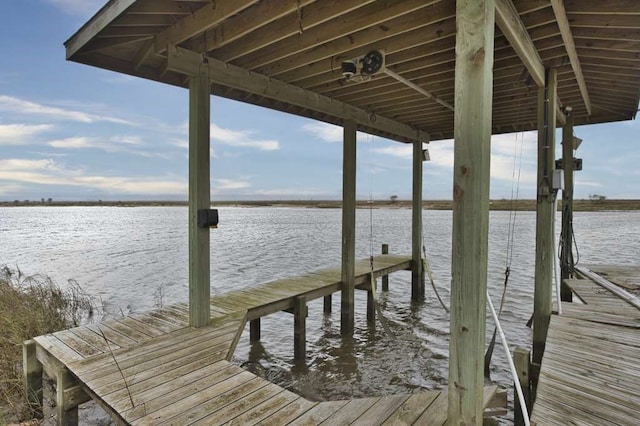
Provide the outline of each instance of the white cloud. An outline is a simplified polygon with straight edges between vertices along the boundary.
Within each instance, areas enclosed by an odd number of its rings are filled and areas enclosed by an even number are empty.
[[[61,139],[48,142],[49,145],[56,148],[67,149],[92,148],[98,148],[99,142],[95,139],[84,137],[71,137],[69,138]]]
[[[145,177],[133,177],[86,175],[82,169],[70,169],[50,159],[35,160],[25,159],[7,159],[0,161],[0,181],[15,183],[23,183],[49,185],[64,185],[94,189],[98,189],[109,192],[113,192],[146,195],[178,195],[187,196],[187,186],[186,182],[151,176]]]
[[[333,143],[338,142],[342,142],[343,138],[343,128],[339,126],[330,124],[322,122],[314,122],[312,123],[306,124],[301,128],[305,131],[310,133],[316,137],[324,141]]]
[[[0,145],[21,145],[28,144],[32,141],[34,137],[41,133],[52,130],[54,126],[45,124],[38,125],[18,124],[7,124],[5,125],[0,125]]]
[[[0,111],[7,111],[11,113],[15,113],[32,115],[46,117],[53,120],[67,120],[85,123],[104,122],[109,122],[117,124],[130,125],[134,124],[123,119],[112,117],[106,115],[92,114],[86,112],[52,106],[48,106],[26,100],[4,95],[0,95]]]
[[[343,127],[323,122],[312,122],[302,126],[302,130],[310,133],[317,138],[330,143],[341,143],[343,140]],[[357,140],[365,139],[368,135],[362,132],[357,132]]]
[[[214,179],[212,187],[213,191],[223,191],[243,189],[250,187],[250,183],[245,180],[235,180],[223,178],[219,179]]]
[[[210,127],[210,138],[221,143],[231,146],[239,147],[256,148],[263,151],[279,150],[279,142],[275,140],[266,140],[252,139],[253,132],[249,131],[239,131],[222,128],[212,123]]]
[[[96,13],[105,2],[104,0],[45,0],[67,14],[72,15],[89,18],[91,15]]]

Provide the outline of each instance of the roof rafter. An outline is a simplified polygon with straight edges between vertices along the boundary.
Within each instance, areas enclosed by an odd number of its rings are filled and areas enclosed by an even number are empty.
[[[561,33],[562,38],[568,54],[572,68],[575,74],[578,85],[588,114],[591,115],[591,104],[587,88],[573,37],[564,6],[563,2],[560,0],[551,0],[551,4]]]
[[[517,10],[511,0],[496,0],[496,23],[520,58],[539,88],[545,85],[544,71],[544,66],[540,57],[529,35],[525,26],[521,20]]]
[[[396,140],[405,142],[414,141],[426,141],[430,139],[428,133],[382,116],[374,116],[369,112],[362,109],[301,88],[297,87],[213,58],[207,58],[204,64],[202,54],[177,47],[170,47],[167,52],[168,58],[167,70],[187,75],[192,75],[197,72],[200,67],[205,66],[209,68],[211,82],[293,105],[298,106],[343,119],[353,119],[363,128],[373,129],[387,134],[394,135]]]
[[[156,53],[161,53],[166,51],[168,45],[176,45],[190,38],[199,33],[215,26],[230,17],[255,4],[259,0],[235,0],[237,1],[217,2],[206,5],[196,10],[192,15],[188,15],[169,28],[156,36]]]

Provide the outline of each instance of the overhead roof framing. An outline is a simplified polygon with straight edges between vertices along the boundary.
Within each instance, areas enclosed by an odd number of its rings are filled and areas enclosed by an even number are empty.
[[[65,44],[69,60],[185,87],[184,69],[175,63],[175,51],[190,61],[205,54],[220,72],[250,75],[252,84],[229,84],[234,79],[217,76],[212,85],[213,94],[333,123],[358,116],[359,129],[404,142],[425,136],[433,140],[453,137],[453,112],[443,105],[453,105],[455,54],[455,2],[451,0],[260,0],[221,1],[201,0],[111,0]],[[640,2],[629,0],[496,0],[496,26],[493,83],[493,133],[536,129],[536,89],[544,82],[544,68],[555,67],[558,74],[558,97],[564,105],[572,106],[575,125],[633,119],[640,94]],[[340,70],[341,62],[360,56],[373,49],[384,50],[387,70],[364,82],[346,82]],[[272,87],[304,96],[283,96]],[[273,89],[261,90],[256,83],[268,84]],[[177,46],[173,54],[168,54],[167,47]]]

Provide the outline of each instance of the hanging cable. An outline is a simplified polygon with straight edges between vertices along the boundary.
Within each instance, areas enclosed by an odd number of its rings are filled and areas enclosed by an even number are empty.
[[[509,279],[511,271],[511,266],[513,257],[516,225],[517,213],[517,204],[519,196],[519,186],[521,174],[524,139],[524,132],[516,133],[514,148],[514,155],[512,173],[512,181],[508,228],[507,231],[507,243],[505,257],[505,266],[503,288],[498,314],[498,317],[501,316],[505,302]],[[494,328],[492,338],[487,348],[484,359],[484,374],[487,379],[490,379],[490,366],[496,340],[497,328]],[[519,130],[520,108],[520,99],[517,106],[516,125],[516,130]],[[520,141],[518,144],[518,136],[520,136]]]
[[[389,327],[377,300],[377,292],[376,279],[374,275],[374,261],[373,222],[373,147],[373,135],[367,135],[368,144],[370,148],[369,150],[370,158],[369,170],[370,174],[369,197],[369,210],[370,254],[370,289],[372,296],[374,307],[378,318],[386,334],[391,338],[395,340],[396,336]]]
[[[426,273],[429,279],[432,288],[440,304],[448,315],[450,311],[439,294],[435,283],[426,252],[426,248],[424,236],[424,226],[421,230],[422,232],[421,236],[422,238],[422,245],[423,257],[422,261],[423,273]]]

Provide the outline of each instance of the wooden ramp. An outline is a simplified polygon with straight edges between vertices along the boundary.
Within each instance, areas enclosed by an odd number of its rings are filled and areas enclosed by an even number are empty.
[[[232,292],[211,298],[211,322],[209,326],[196,329],[188,327],[188,307],[182,303],[144,314],[136,314],[38,337],[25,344],[25,372],[28,385],[35,393],[43,371],[57,382],[57,417],[60,424],[77,423],[77,405],[91,398],[98,402],[118,424],[152,425],[221,424],[251,425],[256,424],[334,425],[347,424],[375,425],[388,424],[444,424],[446,420],[447,397],[445,392],[435,391],[409,395],[398,395],[342,401],[311,402],[229,362],[246,322],[274,312],[292,308],[296,298],[304,297],[308,300],[329,295],[340,290],[340,269],[320,270],[300,277],[275,281],[249,289]],[[383,255],[375,257],[373,275],[377,277],[411,267],[410,257]],[[356,286],[366,289],[370,284],[371,262],[367,259],[356,264]],[[496,394],[496,386],[485,388],[485,407]]]
[[[638,364],[640,349],[640,310],[602,286],[589,279],[567,280],[575,295],[585,304],[573,303],[562,303],[562,316],[553,315],[550,322],[544,355],[541,367],[536,400],[532,414],[532,421],[542,425],[637,425],[640,412],[640,371]]]

